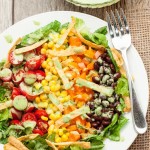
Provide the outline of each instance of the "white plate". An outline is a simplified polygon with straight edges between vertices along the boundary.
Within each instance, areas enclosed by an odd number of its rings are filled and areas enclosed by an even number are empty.
[[[66,22],[71,21],[71,16],[73,16],[81,18],[85,20],[87,26],[88,26],[93,30],[94,30],[102,26],[106,26],[107,24],[106,22],[96,17],[81,13],[68,11],[55,11],[53,12],[49,12],[36,15],[23,20],[10,27],[0,35],[0,50],[1,56],[0,54],[0,59],[8,57],[7,56],[8,51],[12,44],[9,44],[5,41],[4,36],[10,34],[13,38],[14,42],[18,37],[20,37],[33,31],[40,27],[45,25],[51,22],[51,21],[58,20],[62,23]],[[138,96],[140,101],[141,106],[145,116],[147,111],[148,105],[148,95],[149,97],[148,81],[146,71],[144,67],[143,63],[136,49],[135,49],[133,45],[128,51],[128,55],[130,67],[131,72],[134,77]],[[125,150],[129,148],[129,147],[133,142],[137,136],[137,134],[134,129],[132,124],[132,120],[131,113],[126,114],[126,116],[129,120],[128,124],[122,129],[121,134],[122,140],[119,142],[115,142],[108,140],[105,141],[105,146],[104,150]],[[40,26],[35,26],[33,22],[34,21],[38,21],[41,23]],[[110,41],[111,41],[109,36],[108,34],[108,38],[110,46],[112,45]],[[1,150],[2,150],[2,146],[1,144],[0,149]]]

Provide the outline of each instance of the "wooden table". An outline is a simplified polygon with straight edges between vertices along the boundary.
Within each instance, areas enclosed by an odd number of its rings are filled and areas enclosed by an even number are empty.
[[[149,42],[150,33],[150,14],[149,16],[150,10],[150,0],[122,0],[118,3],[110,7],[108,7],[100,9],[95,9],[83,8],[75,6],[71,4],[70,4],[64,0],[0,0],[0,33],[13,24],[27,17],[35,14],[49,11],[64,10],[76,11],[85,13],[93,15],[98,17],[102,19],[104,19],[106,9],[108,11],[116,9],[114,8],[118,8],[122,7],[125,11],[127,13],[127,17],[129,22],[131,26],[131,30],[135,33],[132,35],[133,39],[133,43],[135,44],[143,59],[145,64],[146,64],[146,68],[148,71],[148,76],[150,76],[150,63],[149,59],[145,59],[144,54],[144,53],[148,56],[150,56],[149,53],[143,52],[143,48],[148,48],[146,49],[150,51],[149,46],[145,45],[144,46],[146,47],[141,47],[142,42]],[[136,140],[130,149],[135,150],[150,150],[150,133],[149,131],[144,135],[140,135]],[[140,42],[136,35],[142,34],[142,33],[138,31],[140,30],[143,24],[145,24],[145,30],[148,30],[149,32],[143,36],[143,40],[144,41]],[[142,18],[145,17],[145,19],[141,24],[140,20],[140,16],[142,20]],[[148,113],[147,117],[150,123],[149,115],[150,113]],[[140,12],[139,14],[139,10],[140,8]],[[147,12],[146,14],[145,16],[145,12]],[[147,17],[149,20],[146,19]]]

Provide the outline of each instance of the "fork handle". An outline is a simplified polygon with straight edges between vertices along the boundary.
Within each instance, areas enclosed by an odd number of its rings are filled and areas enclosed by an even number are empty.
[[[139,106],[139,101],[138,97],[136,93],[134,82],[132,78],[130,73],[129,68],[127,57],[127,52],[128,51],[124,50],[122,51],[121,51],[123,59],[124,59],[126,71],[127,71],[128,83],[129,85],[130,97],[132,108],[132,112],[133,124],[135,129],[137,133],[142,134],[146,132],[147,128],[147,123],[142,111],[140,105]]]

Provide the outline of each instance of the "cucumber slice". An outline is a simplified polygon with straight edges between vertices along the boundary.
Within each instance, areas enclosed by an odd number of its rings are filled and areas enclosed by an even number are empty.
[[[25,74],[24,81],[27,85],[31,85],[36,82],[37,78],[36,74],[32,73],[28,73],[28,72]]]
[[[25,128],[29,128],[34,129],[36,125],[36,122],[34,121],[25,121],[24,123],[23,121],[23,125]]]
[[[15,97],[13,101],[13,105],[15,109],[22,111],[26,109],[27,108],[28,102],[25,96],[19,95]]]

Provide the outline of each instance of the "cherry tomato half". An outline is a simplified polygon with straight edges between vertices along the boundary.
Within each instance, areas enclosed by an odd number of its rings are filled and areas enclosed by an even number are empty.
[[[39,129],[37,128],[32,131],[34,134],[38,134],[42,136],[43,135],[45,134]]]
[[[34,114],[32,113],[28,113],[24,114],[22,118],[22,122],[29,121],[33,121],[37,122],[37,120]]]
[[[47,131],[49,127],[48,122],[42,120],[38,120],[37,125],[37,126],[43,133],[47,133]]]
[[[36,110],[35,113],[35,115],[37,119],[41,119],[41,115],[42,116],[48,117],[48,115],[45,110],[41,109],[40,110]]]
[[[21,95],[21,92],[19,88],[13,87],[13,91],[12,92],[11,97],[13,100],[16,96]]]
[[[13,125],[21,125],[21,122],[18,120],[11,120],[10,124]]]

